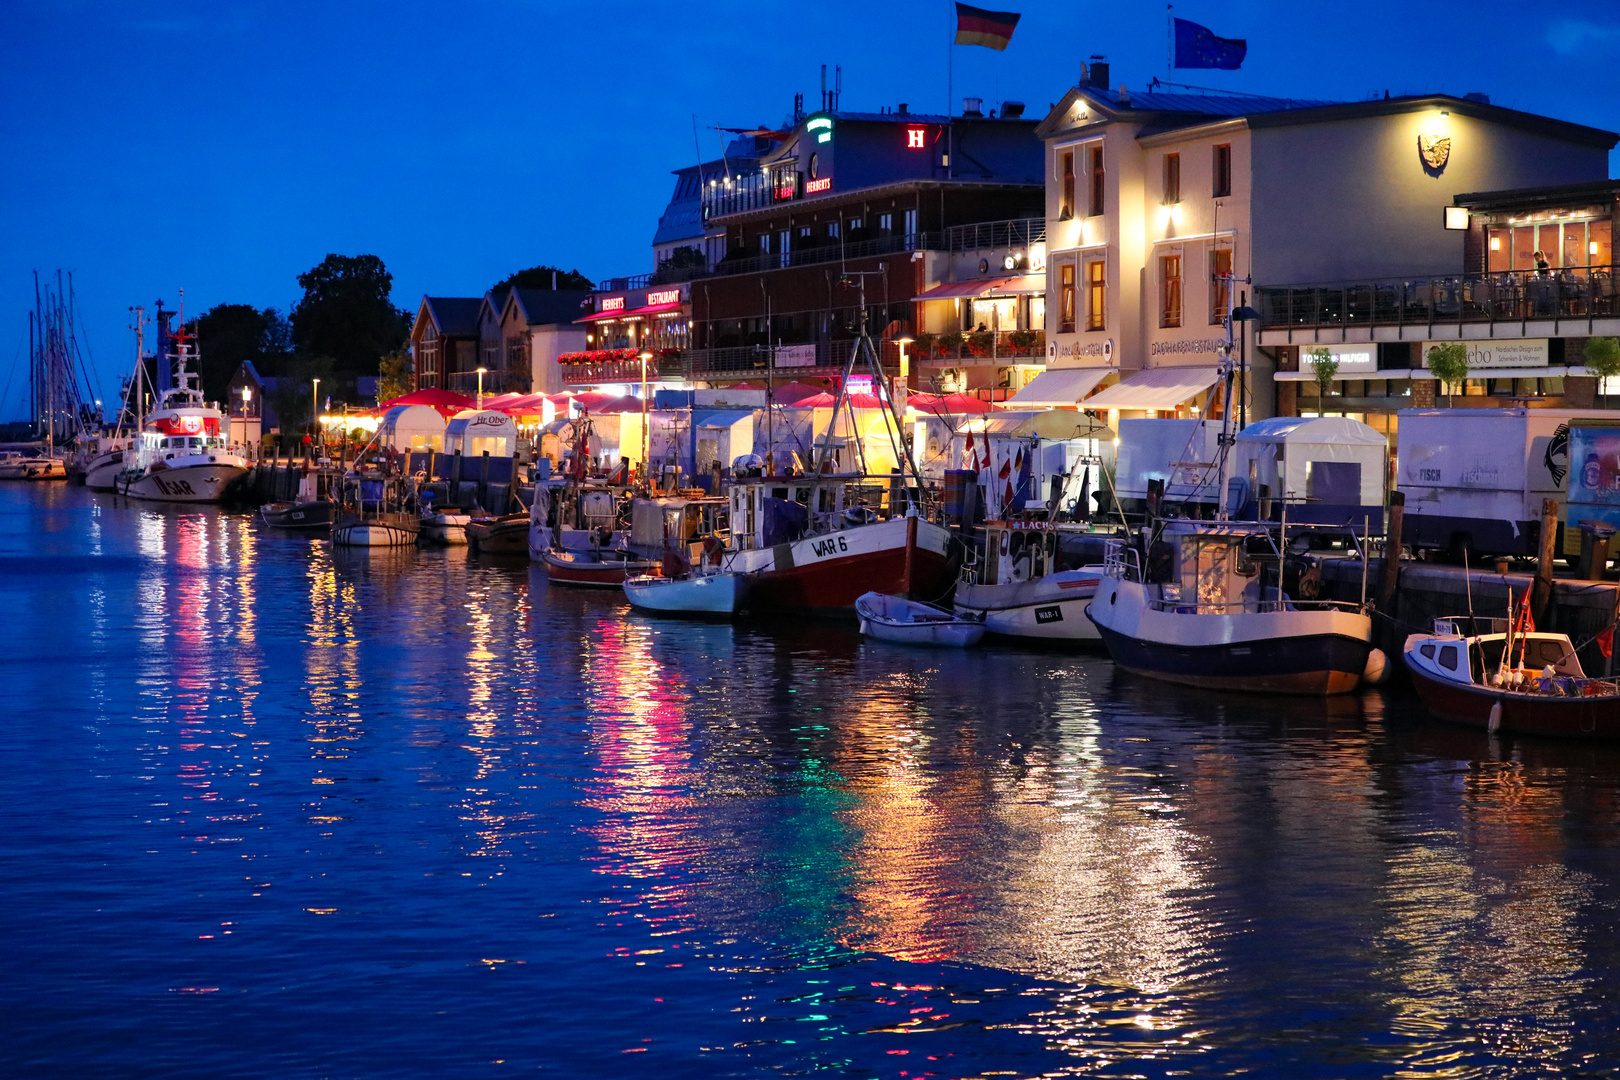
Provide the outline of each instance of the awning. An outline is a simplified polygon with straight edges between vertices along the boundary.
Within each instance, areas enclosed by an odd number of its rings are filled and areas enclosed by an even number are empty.
[[[1043,410],[1041,411],[1006,412],[975,419],[968,429],[988,434],[1015,437],[1038,437],[1053,440],[1080,438],[1113,440],[1115,432],[1084,414],[1065,410]]]
[[[668,303],[647,306],[621,313],[625,316],[647,316],[681,311],[684,305],[679,302]]]
[[[1159,367],[1140,371],[1084,401],[1084,409],[1163,410],[1173,409],[1212,386],[1219,377],[1219,369],[1210,367]]]
[[[1044,275],[1024,275],[1020,276],[989,278],[975,281],[947,283],[935,286],[914,297],[913,300],[935,300],[957,298],[979,298],[993,296],[1036,294],[1046,294],[1046,280]]]
[[[712,413],[697,422],[696,427],[707,430],[721,430],[729,428],[742,421],[751,418],[754,414],[754,410],[732,410]]]
[[[1039,374],[1005,403],[1005,408],[1017,408],[1023,406],[1073,406],[1079,403],[1114,369],[1105,367],[1050,369]]]
[[[606,321],[625,317],[632,313],[621,310],[600,312],[580,318],[574,323],[591,323],[601,321]]]

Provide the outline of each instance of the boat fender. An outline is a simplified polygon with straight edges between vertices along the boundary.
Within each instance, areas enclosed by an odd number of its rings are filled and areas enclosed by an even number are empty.
[[[1502,706],[1500,701],[1494,703],[1490,711],[1487,724],[1487,729],[1490,733],[1494,733],[1498,732],[1501,724]]]
[[[1386,654],[1380,649],[1374,648],[1369,651],[1363,675],[1363,682],[1367,685],[1375,686],[1384,684],[1389,677],[1390,673]]]
[[[862,618],[859,625],[859,632],[863,635],[869,634],[868,624],[866,620]]]

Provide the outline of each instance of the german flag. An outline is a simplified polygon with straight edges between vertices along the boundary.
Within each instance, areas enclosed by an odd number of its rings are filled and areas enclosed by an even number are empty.
[[[989,11],[958,2],[956,6],[958,25],[954,44],[963,45],[979,45],[1000,51],[1007,48],[1020,17],[1019,13]]]

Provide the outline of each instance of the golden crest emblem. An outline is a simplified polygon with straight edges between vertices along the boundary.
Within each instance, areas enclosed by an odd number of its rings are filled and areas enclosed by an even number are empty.
[[[1428,168],[1438,171],[1444,168],[1448,160],[1451,147],[1450,137],[1419,134],[1418,139],[1418,146],[1422,160]]]

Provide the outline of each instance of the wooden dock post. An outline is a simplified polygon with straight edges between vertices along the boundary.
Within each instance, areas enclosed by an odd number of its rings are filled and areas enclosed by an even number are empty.
[[[1553,566],[1556,544],[1558,504],[1556,499],[1544,499],[1539,539],[1538,561],[1533,593],[1533,615],[1538,626],[1546,628],[1553,595]]]
[[[1398,582],[1404,511],[1404,492],[1396,491],[1390,494],[1390,508],[1389,525],[1385,546],[1385,555],[1377,600],[1377,608],[1381,611],[1388,611],[1392,603]]]

